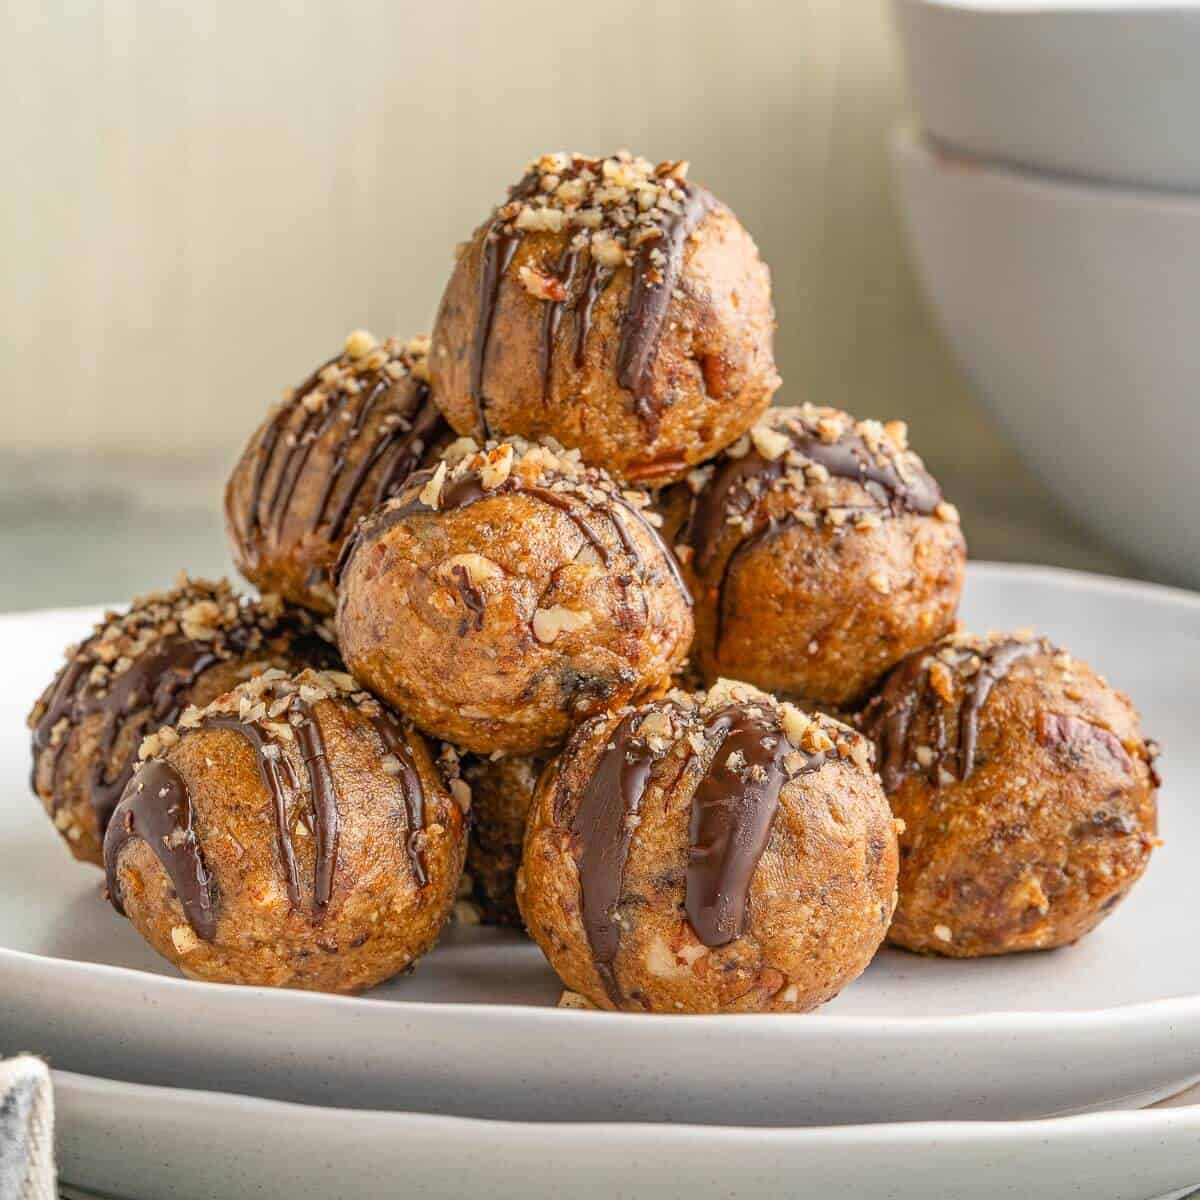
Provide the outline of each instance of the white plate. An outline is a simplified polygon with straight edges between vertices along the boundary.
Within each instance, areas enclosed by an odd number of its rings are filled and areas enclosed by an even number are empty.
[[[1200,473],[1195,468],[1194,446],[1200,438],[1200,353],[1200,306],[1194,303],[1200,274],[1200,196],[1084,184],[949,154],[902,125],[891,137],[892,161],[912,258],[936,320],[973,386],[1041,480],[1082,523],[1152,571],[1155,577],[1200,587]],[[1200,38],[1200,9],[1193,15]]]
[[[776,1196],[870,1197],[874,1200],[1121,1200],[1185,1194],[1200,1177],[1200,1105],[1139,1113],[1109,1113],[1039,1122],[915,1124],[779,1130],[684,1125],[526,1124],[399,1113],[307,1107],[206,1092],[142,1087],[56,1072],[59,1159],[63,1182],[129,1199],[168,1196],[176,1200],[240,1200],[255,1195],[314,1200],[390,1195],[417,1198],[480,1196],[493,1200],[651,1196],[657,1200]]]
[[[26,615],[0,619],[9,670],[0,708],[0,1047],[48,1053],[55,1066],[109,1078],[203,1088],[345,1107],[400,1109],[531,1120],[673,1121],[782,1125],[937,1119],[1008,1119],[1147,1103],[1200,1077],[1200,960],[1195,941],[1200,903],[1197,708],[1200,691],[1200,598],[1180,592],[1056,571],[974,564],[970,569],[964,616],[976,628],[1034,624],[1110,673],[1143,706],[1147,727],[1166,745],[1162,832],[1167,842],[1130,898],[1093,936],[1062,952],[962,963],[884,952],[862,978],[822,1011],[808,1016],[653,1017],[555,1010],[556,981],[532,944],[478,929],[455,932],[411,975],[360,999],[207,985],[182,980],[98,897],[99,873],[69,861],[26,787],[28,745],[20,721],[26,702],[45,681],[65,641],[86,626],[86,613]]]
[[[951,144],[980,155],[1045,170],[1143,186],[1194,190],[1200,187],[1200,145],[1189,120],[1200,103],[1200,79],[1194,67],[1200,50],[1200,14],[1193,0],[894,0],[895,21],[903,48],[912,100],[925,128]]]

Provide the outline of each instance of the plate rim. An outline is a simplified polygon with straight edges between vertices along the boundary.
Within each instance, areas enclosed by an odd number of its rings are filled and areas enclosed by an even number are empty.
[[[349,1114],[373,1124],[392,1126],[399,1121],[468,1135],[473,1128],[495,1133],[520,1132],[521,1136],[568,1141],[585,1134],[592,1139],[607,1133],[623,1138],[645,1138],[648,1144],[661,1145],[663,1140],[683,1142],[698,1137],[730,1145],[746,1141],[817,1143],[826,1146],[841,1139],[849,1147],[863,1143],[931,1141],[969,1143],[985,1138],[997,1146],[1033,1137],[1104,1132],[1115,1136],[1132,1128],[1190,1126],[1200,1137],[1200,1103],[1129,1110],[1113,1110],[1020,1120],[891,1122],[779,1127],[698,1124],[693,1122],[548,1122],[495,1119],[389,1109],[353,1109],[280,1100],[238,1093],[129,1082],[55,1068],[50,1072],[57,1091],[60,1080],[78,1094],[94,1099],[118,1101],[132,1089],[145,1099],[179,1100],[207,1108],[254,1111],[286,1121],[289,1112],[300,1111],[314,1119]]]
[[[975,1039],[980,1035],[1047,1033],[1085,1035],[1100,1028],[1139,1027],[1146,1023],[1200,1022],[1199,992],[1125,1004],[1065,1009],[1008,1009],[930,1016],[829,1015],[819,1009],[795,1020],[796,1014],[683,1014],[682,1019],[704,1031],[726,1030],[732,1021],[741,1036],[776,1038],[784,1027],[799,1041],[839,1034],[870,1035],[877,1040],[909,1039],[930,1033]],[[386,1011],[398,1006],[411,1018],[502,1018],[511,1023],[535,1022],[540,1025],[582,1020],[613,1028],[621,1022],[624,1036],[656,1036],[660,1022],[640,1020],[646,1014],[571,1010],[554,1006],[506,1003],[422,1001],[197,981],[105,963],[89,963],[0,946],[0,971],[8,964],[31,971],[39,965],[59,977],[100,978],[115,983],[128,979],[142,991],[144,1000],[181,994],[178,989],[202,988],[217,1004],[234,997],[290,1006],[333,1006],[357,1011],[364,1006]],[[968,564],[968,586],[972,576],[1014,580],[1031,578],[1077,590],[1101,591],[1183,608],[1200,614],[1200,594],[1184,588],[1055,566],[978,560]],[[92,613],[105,606],[89,605],[0,613],[0,627],[44,617]]]

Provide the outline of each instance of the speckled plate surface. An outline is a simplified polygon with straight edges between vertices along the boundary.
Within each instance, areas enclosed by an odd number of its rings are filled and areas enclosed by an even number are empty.
[[[180,979],[99,897],[100,873],[69,860],[28,789],[28,747],[23,713],[59,662],[62,646],[87,628],[92,612],[53,612],[0,618],[8,669],[0,709],[0,1050],[28,1049],[50,1055],[56,1066],[113,1079],[230,1091],[316,1104],[541,1121],[673,1121],[776,1126],[887,1121],[1027,1118],[1148,1103],[1200,1078],[1199,807],[1194,800],[1200,781],[1200,596],[1053,570],[973,564],[963,614],[974,629],[1034,625],[1111,676],[1142,708],[1147,729],[1163,743],[1162,848],[1132,896],[1093,936],[1061,952],[964,963],[928,960],[886,950],[834,1003],[808,1016],[653,1017],[556,1010],[557,983],[535,947],[513,936],[479,929],[452,931],[414,973],[358,999],[197,984]]]

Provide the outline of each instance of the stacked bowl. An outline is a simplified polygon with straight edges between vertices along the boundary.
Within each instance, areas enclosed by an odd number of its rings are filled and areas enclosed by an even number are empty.
[[[1200,580],[1200,533],[1190,516],[1200,495],[1191,447],[1200,431],[1200,412],[1190,400],[1200,384],[1200,311],[1192,301],[1200,279],[1200,145],[1189,122],[1200,100],[1200,79],[1192,68],[1200,49],[1200,5],[1064,0],[895,0],[894,10],[920,129],[904,124],[892,133],[891,153],[911,255],[937,322],[978,392],[1034,470],[1080,520],[1155,576],[1195,586]]]

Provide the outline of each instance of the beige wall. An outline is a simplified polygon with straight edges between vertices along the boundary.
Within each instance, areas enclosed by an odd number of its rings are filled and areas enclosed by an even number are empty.
[[[652,157],[680,156],[741,214],[773,266],[780,323],[779,352],[790,398],[806,395],[874,412],[907,409],[924,421],[959,393],[915,300],[897,236],[883,156],[883,135],[902,99],[885,7],[875,0],[788,0],[497,4],[478,0],[269,4],[246,1],[17,3],[6,10],[3,120],[17,163],[3,191],[3,227],[14,235],[0,312],[8,349],[3,361],[7,440],[15,448],[225,449],[234,443],[264,404],[356,325],[405,332],[426,327],[456,241],[465,236],[528,158],[548,147],[605,151],[625,144]]]
[[[215,527],[215,500],[226,465],[267,404],[358,325],[405,334],[427,328],[457,242],[473,228],[529,158],[548,148],[605,152],[623,145],[652,157],[685,157],[755,234],[774,274],[784,399],[836,403],[863,415],[904,415],[921,450],[966,514],[973,547],[983,554],[1107,564],[1082,546],[985,422],[930,326],[902,248],[887,170],[885,135],[904,107],[902,78],[884,0],[613,0],[589,4],[532,0],[292,0],[13,0],[0,11],[0,130],[7,169],[0,197],[3,437],[0,441],[0,515],[49,510],[39,495],[94,510],[92,494],[154,510],[187,509]],[[69,471],[47,454],[73,457]]]
[[[973,554],[1122,571],[1131,569],[1067,522],[987,424],[929,324],[902,247],[887,170],[885,133],[904,108],[903,84],[884,0],[612,0],[600,3],[464,0],[10,0],[0,7],[0,145],[6,170],[0,192],[0,558],[20,567],[0,574],[0,609],[117,598],[163,582],[180,565],[212,573],[229,569],[218,503],[224,473],[265,406],[356,326],[406,333],[426,328],[458,241],[468,234],[528,159],[549,147],[604,152],[624,145],[655,158],[685,156],[753,231],[774,271],[784,399],[834,402],[862,415],[904,415],[918,446],[962,512]]]

